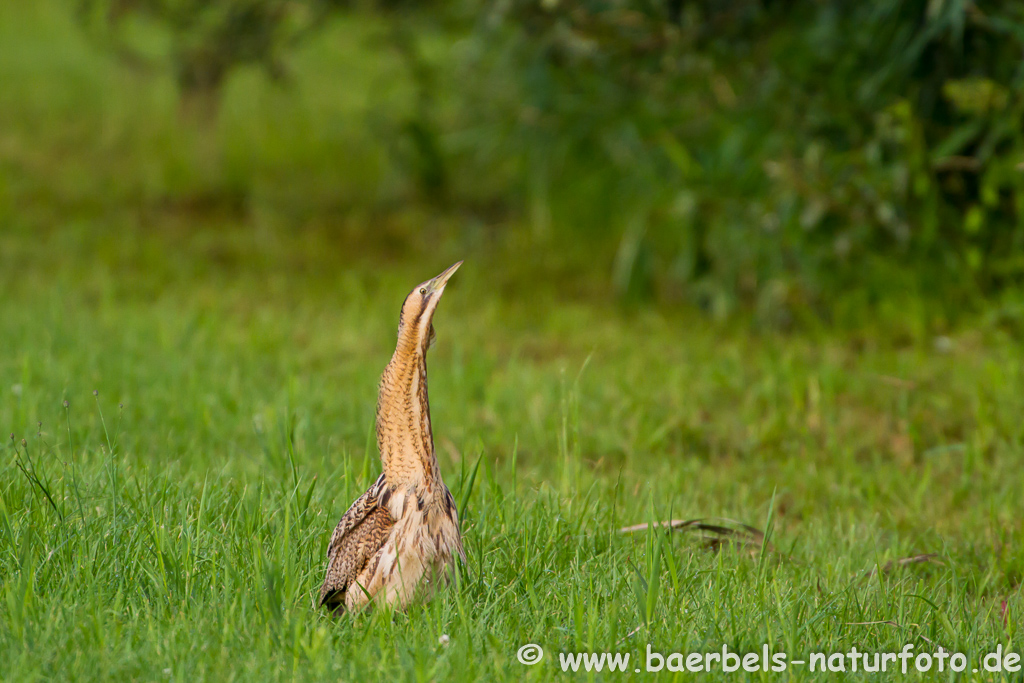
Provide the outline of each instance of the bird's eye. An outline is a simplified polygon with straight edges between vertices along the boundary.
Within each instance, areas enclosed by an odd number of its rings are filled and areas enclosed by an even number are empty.
[[[421,295],[425,295],[427,292],[426,288],[420,288],[419,292]]]

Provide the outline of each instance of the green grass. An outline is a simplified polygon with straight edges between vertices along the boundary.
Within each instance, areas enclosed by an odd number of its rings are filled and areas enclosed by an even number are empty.
[[[176,122],[169,80],[128,75],[83,42],[54,3],[0,5],[0,188],[0,427],[6,440],[0,459],[0,674],[2,680],[538,680],[610,676],[561,673],[556,652],[625,651],[641,661],[647,644],[660,653],[771,648],[789,653],[946,647],[978,658],[997,644],[1019,651],[1024,566],[1021,476],[1024,362],[1018,337],[993,314],[937,340],[910,310],[904,326],[777,335],[738,321],[719,323],[686,308],[622,308],[595,274],[567,272],[542,238],[520,229],[505,233],[413,205],[381,215],[379,205],[403,196],[367,117],[369,97],[404,97],[395,64],[372,53],[371,28],[343,20],[296,58],[300,98],[244,72],[230,85],[219,134],[220,171],[209,171],[192,133]],[[456,586],[403,614],[368,613],[332,619],[313,607],[330,532],[347,506],[380,472],[372,435],[376,382],[393,349],[399,306],[410,287],[464,257],[436,317],[438,343],[429,357],[432,412],[442,474],[460,502],[468,563]],[[693,534],[617,533],[622,525],[712,516],[738,520],[770,532],[764,555],[746,545],[708,552]],[[516,649],[532,641],[548,652],[536,667],[519,664]],[[927,552],[937,559],[867,576],[874,567]],[[461,243],[437,241],[439,221],[456,221]],[[337,72],[313,69],[330,54]]]
[[[889,650],[932,642],[974,654],[1000,642],[1018,649],[1022,569],[1020,483],[1022,366],[1017,345],[997,333],[962,332],[938,352],[930,339],[910,344],[759,335],[678,313],[625,314],[606,306],[559,301],[525,302],[531,292],[499,292],[472,255],[451,285],[436,320],[440,341],[430,357],[432,405],[442,470],[463,511],[469,565],[460,585],[404,615],[366,614],[333,620],[311,607],[331,529],[346,507],[380,471],[371,437],[376,380],[392,349],[397,308],[407,289],[447,262],[333,269],[272,247],[240,254],[238,237],[224,231],[192,235],[209,253],[187,252],[160,236],[84,241],[74,257],[17,239],[22,256],[4,264],[0,334],[0,422],[14,432],[0,475],[0,653],[8,680],[117,678],[139,680],[557,678],[556,650],[676,651],[758,649],[764,641],[784,651]],[[620,536],[616,528],[650,519],[724,516],[771,529],[771,550],[762,560],[743,549],[709,553],[687,534]],[[943,564],[920,564],[865,579],[874,565],[922,553],[938,553]],[[544,663],[526,671],[514,655],[528,641],[549,651]],[[225,271],[214,264],[225,260],[249,264]]]

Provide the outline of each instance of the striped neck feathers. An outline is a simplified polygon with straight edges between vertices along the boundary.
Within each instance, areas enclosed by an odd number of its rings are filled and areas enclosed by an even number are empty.
[[[434,451],[427,386],[426,352],[432,340],[432,324],[426,334],[420,334],[416,324],[400,327],[398,344],[395,352],[381,378],[377,408],[376,432],[385,478],[390,486],[432,487],[441,482]]]

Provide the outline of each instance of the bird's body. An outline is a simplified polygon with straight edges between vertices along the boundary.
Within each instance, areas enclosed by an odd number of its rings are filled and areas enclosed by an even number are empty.
[[[377,406],[376,434],[384,473],[345,513],[333,533],[328,549],[327,573],[320,592],[320,604],[336,609],[353,608],[378,600],[402,609],[424,589],[424,584],[432,584],[452,569],[456,555],[464,559],[456,506],[440,475],[434,451],[427,391],[426,353],[434,338],[432,317],[448,279],[461,262],[413,290],[403,304],[395,353],[382,375]]]

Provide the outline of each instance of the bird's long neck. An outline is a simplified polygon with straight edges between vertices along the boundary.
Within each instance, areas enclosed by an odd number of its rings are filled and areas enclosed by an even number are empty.
[[[381,378],[377,408],[376,432],[385,478],[392,487],[401,485],[433,487],[441,481],[434,452],[427,387],[426,347],[413,339],[400,338],[395,352]]]

